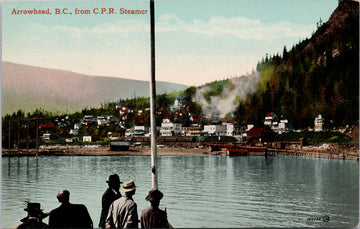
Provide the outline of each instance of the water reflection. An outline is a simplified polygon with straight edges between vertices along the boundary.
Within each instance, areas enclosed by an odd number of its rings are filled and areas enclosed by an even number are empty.
[[[205,156],[163,156],[157,158],[159,187],[165,195],[159,207],[167,209],[170,222],[177,227],[305,227],[309,226],[336,227],[349,227],[358,223],[358,162],[296,157],[232,157],[203,155]],[[81,203],[86,205],[95,225],[98,224],[101,207],[101,196],[107,186],[106,181],[110,174],[117,173],[122,181],[134,179],[138,187],[134,199],[138,206],[139,213],[150,205],[144,199],[151,187],[150,157],[113,156],[93,157],[22,157],[2,158],[2,227],[9,228],[17,225],[24,214],[22,203],[26,200],[40,202],[45,212],[55,208],[59,205],[55,196],[61,189],[68,189],[71,194],[70,199],[71,203]],[[327,215],[331,218],[330,222],[309,221],[308,218]]]

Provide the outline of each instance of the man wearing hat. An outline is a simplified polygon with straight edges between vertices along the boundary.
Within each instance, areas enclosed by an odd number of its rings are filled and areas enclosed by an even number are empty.
[[[172,228],[168,221],[166,211],[159,209],[160,200],[163,198],[163,193],[160,191],[156,189],[152,189],[149,193],[149,194],[145,199],[151,203],[151,206],[148,208],[143,210],[141,214],[141,228]]]
[[[42,209],[40,209],[40,203],[33,203],[27,202],[27,208],[23,209],[28,212],[28,216],[21,220],[23,223],[18,226],[17,228],[20,229],[29,229],[38,228],[40,229],[49,228],[48,225],[42,222],[42,219],[48,216],[48,214],[43,213]]]
[[[125,196],[120,198],[116,200],[110,205],[108,214],[106,220],[105,228],[138,228],[138,222],[137,205],[132,198],[135,193],[136,187],[133,179],[128,181],[124,182],[121,192],[125,192]]]
[[[120,188],[120,184],[121,184],[119,176],[116,174],[112,174],[114,175],[110,175],[108,181],[106,181],[108,184],[108,188],[104,193],[102,196],[102,209],[99,224],[99,228],[105,228],[105,221],[108,214],[108,211],[110,206],[112,202],[121,197],[121,194],[119,190]]]

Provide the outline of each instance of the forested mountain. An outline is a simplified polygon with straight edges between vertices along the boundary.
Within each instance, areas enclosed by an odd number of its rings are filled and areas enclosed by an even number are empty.
[[[313,33],[312,37],[303,41],[293,47],[288,51],[285,46],[282,55],[276,55],[267,57],[257,64],[257,70],[262,74],[256,92],[248,95],[246,100],[241,101],[236,113],[236,119],[240,121],[261,123],[266,112],[273,112],[287,119],[297,128],[305,128],[313,125],[315,116],[322,114],[328,126],[335,127],[353,124],[359,117],[359,1],[340,1],[338,6],[326,23],[319,22],[317,31]]]

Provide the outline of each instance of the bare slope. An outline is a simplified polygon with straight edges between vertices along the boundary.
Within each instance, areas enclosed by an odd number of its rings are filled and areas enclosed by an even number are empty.
[[[85,107],[96,107],[103,103],[115,101],[124,98],[131,98],[135,96],[149,96],[149,84],[147,81],[131,80],[127,79],[110,77],[92,76],[66,71],[30,66],[8,62],[2,62],[2,115],[12,113],[20,109],[26,112],[32,111],[39,108],[55,112],[70,112],[81,109]],[[187,89],[186,85],[177,84],[165,82],[157,82],[157,94],[167,93]]]

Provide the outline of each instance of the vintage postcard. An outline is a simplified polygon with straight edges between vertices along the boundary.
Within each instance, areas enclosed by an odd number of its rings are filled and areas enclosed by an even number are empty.
[[[359,217],[359,0],[130,0],[100,1],[20,1],[2,0],[1,5],[1,112],[2,116],[1,199],[1,228],[124,228],[128,227],[155,228],[227,228],[358,227]]]

